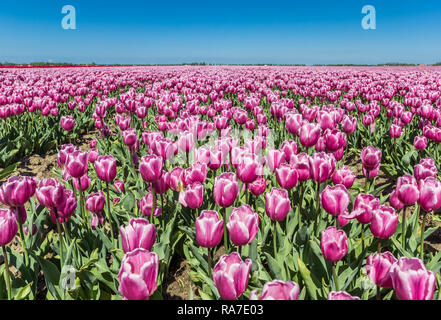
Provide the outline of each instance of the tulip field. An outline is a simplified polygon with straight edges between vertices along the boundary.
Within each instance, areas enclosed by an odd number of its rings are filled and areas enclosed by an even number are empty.
[[[441,252],[428,241],[440,242],[441,175],[438,171],[441,163],[441,68],[431,67],[162,66],[23,68],[0,68],[0,300],[167,300],[165,289],[171,272],[180,261],[188,268],[185,280],[186,299],[227,300],[441,300]],[[32,155],[56,152],[50,176],[38,176],[38,172],[19,172],[17,167]]]

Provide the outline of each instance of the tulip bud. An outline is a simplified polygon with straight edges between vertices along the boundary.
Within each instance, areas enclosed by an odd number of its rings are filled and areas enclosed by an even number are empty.
[[[227,300],[232,300],[236,299],[242,295],[248,285],[248,279],[252,264],[250,258],[243,261],[237,252],[233,252],[232,254],[221,256],[213,270],[213,280],[221,297]]]
[[[342,259],[346,255],[348,248],[347,238],[346,234],[342,229],[338,230],[336,227],[332,226],[322,231],[321,236],[321,250],[324,257],[328,260],[332,262],[336,262]]]
[[[207,210],[203,210],[200,216],[196,219],[195,223],[196,231],[196,240],[200,246],[208,248],[212,248],[218,245],[222,239],[224,222],[219,217],[218,213],[215,211]]]
[[[233,208],[232,212],[229,219],[227,226],[229,233],[230,238],[234,245],[238,246],[242,246],[252,242],[255,238],[259,229],[259,217],[257,213],[253,211],[249,205],[245,204],[237,208]]]
[[[260,297],[258,297],[257,290],[253,290],[250,294],[250,300],[297,300],[299,295],[300,291],[299,285],[293,281],[289,281],[285,282],[280,280],[275,280],[270,282],[265,283],[261,292]]]
[[[159,265],[158,256],[155,252],[150,252],[143,248],[138,248],[125,254],[121,262],[121,268],[118,277],[120,284],[118,290],[123,295],[125,300],[148,300],[150,296],[154,293],[157,288],[158,267]]]
[[[390,273],[394,290],[399,300],[432,300],[434,295],[436,279],[435,275],[432,271],[427,270],[423,262],[417,258],[413,258],[401,257],[391,268]]]
[[[156,237],[156,230],[154,225],[149,223],[146,219],[140,218],[132,218],[128,226],[120,226],[121,239],[123,250],[126,253],[138,248],[143,248],[150,251],[155,241]]]

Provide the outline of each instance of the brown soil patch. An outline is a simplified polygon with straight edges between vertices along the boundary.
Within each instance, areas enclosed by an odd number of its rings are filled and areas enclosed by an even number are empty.
[[[193,282],[190,279],[189,275],[191,268],[187,261],[180,257],[175,257],[172,261],[170,265],[170,269],[168,274],[164,281],[163,286],[163,298],[166,300],[190,300],[190,289],[193,293],[193,299],[197,300],[199,297],[197,293],[197,289]]]

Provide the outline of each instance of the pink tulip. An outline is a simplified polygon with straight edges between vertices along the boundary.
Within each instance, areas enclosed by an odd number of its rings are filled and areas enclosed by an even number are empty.
[[[340,184],[344,185],[347,189],[351,188],[354,182],[356,177],[353,171],[345,166],[340,169],[336,170],[332,176],[332,178],[334,185]]]
[[[321,153],[316,153],[312,155],[309,159],[310,171],[310,175],[313,180],[317,182],[322,183],[331,178],[336,166],[335,160],[334,156],[323,152]]]
[[[49,179],[44,179],[40,181],[37,188],[35,193],[38,200],[40,204],[48,208],[53,208],[62,206],[66,200],[65,195],[65,189],[64,185],[60,184],[56,179],[52,178],[47,178]]]
[[[91,163],[95,163],[96,159],[97,160],[99,156],[99,151],[97,149],[93,148],[89,150],[88,155],[88,161]]]
[[[427,138],[423,136],[416,136],[414,139],[414,147],[418,150],[422,150],[426,149],[427,145]]]
[[[125,300],[148,300],[150,296],[154,293],[157,288],[158,266],[159,266],[158,255],[143,248],[138,248],[125,254],[121,262],[121,268],[118,277],[120,284],[118,290],[123,295]]]
[[[435,275],[432,271],[427,270],[423,262],[417,258],[413,258],[401,257],[391,268],[390,273],[394,290],[399,300],[432,300],[434,295],[436,279]]]
[[[332,291],[328,294],[327,300],[360,300],[360,298],[355,296],[351,296],[351,295],[344,291],[338,291],[340,292]]]
[[[253,211],[249,205],[245,204],[237,208],[233,208],[232,212],[228,221],[227,226],[229,233],[230,238],[234,245],[238,246],[242,246],[252,242],[255,238],[259,229],[259,217],[257,213]]]
[[[285,156],[285,152],[276,149],[272,149],[268,151],[266,158],[266,163],[271,171],[275,171],[276,169],[280,167],[280,165],[286,162]]]
[[[213,280],[221,297],[227,300],[234,300],[242,295],[248,285],[248,279],[252,264],[250,258],[243,261],[237,251],[230,254],[221,256],[213,270]]]
[[[320,195],[320,203],[323,208],[327,213],[332,215],[337,216],[347,211],[347,208],[350,202],[350,196],[345,186],[340,184],[336,185],[337,186],[332,187],[328,185],[322,192]]]
[[[291,158],[292,155],[296,155],[298,152],[298,147],[296,142],[292,140],[288,141],[284,141],[280,149],[284,154],[285,156],[285,160],[289,162]]]
[[[136,129],[132,128],[129,128],[121,132],[123,139],[123,141],[126,146],[131,147],[135,145],[138,140],[137,135]]]
[[[66,145],[62,145],[60,151],[58,152],[57,159],[57,163],[59,167],[64,167],[68,154],[73,153],[73,152],[78,150],[77,147],[71,144],[64,144]]]
[[[69,115],[61,117],[60,121],[60,125],[63,130],[68,131],[72,131],[75,125],[75,120],[72,116]]]
[[[295,169],[293,165],[286,164],[282,164],[277,168],[275,169],[277,182],[283,188],[287,190],[289,190],[293,188],[297,185],[298,179],[298,174],[296,169]]]
[[[179,200],[182,205],[186,207],[190,207],[191,209],[195,209],[199,208],[202,204],[204,199],[204,186],[199,182],[195,182],[190,185],[188,185],[184,191],[180,193],[180,195]]]
[[[62,219],[66,220],[68,219],[74,214],[77,207],[77,199],[75,196],[73,191],[68,189],[65,189],[65,199],[66,199],[62,205],[56,208],[57,210],[57,216]],[[53,222],[56,223],[56,221]]]
[[[398,224],[398,215],[394,208],[384,205],[380,205],[378,209],[372,211],[372,216],[371,220],[370,229],[373,235],[378,238],[385,239],[389,238],[394,234]]]
[[[207,170],[207,165],[204,163],[198,162],[194,162],[189,168],[185,169],[183,176],[185,185],[188,185],[194,182],[197,182],[204,183],[206,179],[208,171]]]
[[[118,193],[124,193],[124,182],[120,180],[116,180],[114,183],[114,186]]]
[[[277,221],[283,221],[291,209],[291,202],[288,196],[287,190],[275,188],[272,188],[271,192],[265,194],[265,209],[267,214],[271,219]]]
[[[80,178],[76,179],[72,179],[72,180],[75,190],[79,191],[80,190],[85,191],[90,187],[91,179],[87,173]]]
[[[240,157],[240,161],[238,162],[237,169],[237,175],[238,179],[242,181],[243,183],[248,184],[254,182],[258,177],[262,175],[262,168],[261,164],[257,160],[257,156],[250,154],[245,154],[244,156]]]
[[[91,194],[86,198],[85,206],[88,211],[92,213],[97,214],[102,212],[105,204],[105,198],[104,193],[100,190],[99,192]]]
[[[17,233],[18,229],[16,218],[12,210],[8,209],[0,209],[0,246],[5,246],[11,242],[14,238]]]
[[[199,245],[203,247],[209,248],[213,248],[219,244],[221,240],[223,235],[224,221],[220,219],[218,213],[215,211],[207,210],[203,210],[200,216],[196,219],[195,223],[196,233],[196,239]]]
[[[367,274],[369,278],[372,282],[380,287],[385,288],[393,288],[392,281],[390,270],[392,266],[398,261],[390,252],[387,251],[383,253],[374,254],[370,254],[366,260],[366,268]]]
[[[193,133],[189,132],[190,131],[185,131],[180,134],[178,141],[178,146],[180,150],[187,153],[193,150],[195,143],[195,139]]]
[[[290,164],[294,166],[298,173],[298,179],[300,182],[304,182],[310,178],[310,158],[308,154],[304,153],[301,153],[297,155],[292,155],[290,159]]]
[[[132,218],[128,226],[121,226],[120,228],[122,247],[125,253],[132,251],[138,248],[143,248],[150,251],[155,241],[156,237],[156,230],[154,225],[149,223],[146,219],[140,218]]]
[[[379,199],[370,194],[365,194],[361,193],[355,198],[353,207],[353,211],[350,215],[354,215],[359,222],[363,224],[367,224],[371,222],[373,213],[373,211],[380,207],[380,203]]]
[[[37,182],[35,177],[20,177],[14,176],[10,178],[0,186],[0,202],[7,206],[12,207],[21,207],[35,194]]]
[[[71,177],[75,178],[79,178],[86,174],[88,170],[88,153],[77,150],[71,153],[67,156],[65,164],[65,168]]]
[[[249,184],[248,183],[248,188],[251,193],[255,196],[258,196],[264,193],[266,189],[266,185],[267,183],[265,179],[266,178],[257,178],[253,183]]]
[[[230,172],[226,172],[215,178],[213,190],[213,197],[216,204],[224,208],[228,207],[232,205],[236,199],[239,192],[239,187],[236,176],[235,174]]]
[[[419,185],[419,190],[420,194],[419,198],[418,203],[426,212],[439,209],[441,206],[441,182],[435,178],[431,177],[428,177],[423,180],[420,180]]]
[[[398,198],[398,196],[396,190],[395,190],[390,194],[389,201],[390,205],[396,210],[401,210],[404,206],[404,205]]]
[[[172,190],[180,192],[183,188],[185,186],[183,180],[184,169],[179,167],[175,167],[174,169],[166,174],[166,181],[168,185]]]
[[[402,128],[400,126],[393,124],[392,124],[389,130],[389,134],[392,139],[396,139],[400,137],[402,133]]]
[[[115,179],[116,175],[116,162],[115,158],[111,155],[107,155],[105,156],[99,156],[94,163],[94,165],[98,178],[103,181],[107,182],[111,182]]]
[[[414,166],[414,176],[418,182],[428,177],[432,177],[436,178],[437,176],[438,171],[436,167],[436,166],[428,164],[423,162],[424,158],[418,164]]]
[[[336,262],[342,259],[346,255],[348,248],[347,238],[346,234],[342,229],[338,230],[336,227],[332,226],[322,231],[321,236],[321,250],[324,257],[328,260],[332,262]]]
[[[275,281],[268,282],[264,285],[261,292],[260,297],[258,297],[258,290],[253,290],[250,294],[250,300],[297,300],[299,295],[300,291],[299,285],[293,281],[289,281],[285,282],[280,280],[273,280]]]
[[[308,148],[314,146],[317,142],[320,136],[321,131],[319,126],[317,124],[311,123],[306,123],[301,126],[299,133],[299,138],[300,142],[304,147]]]
[[[369,173],[369,178],[373,178],[378,175],[378,171],[380,167],[381,157],[381,150],[371,146],[362,149],[361,156],[363,172],[363,173],[366,177]]]
[[[144,216],[148,216],[149,218],[152,212],[153,204],[153,195],[150,191],[139,201],[138,206],[140,211],[143,215]],[[159,207],[158,209],[156,198],[154,200],[155,210],[153,214],[154,217],[159,217],[162,213],[162,209]]]
[[[154,182],[159,179],[162,173],[163,164],[163,160],[162,157],[154,155],[149,155],[142,157],[141,162],[139,166],[139,171],[144,181],[150,183]]]
[[[409,206],[415,204],[418,200],[420,195],[419,192],[418,185],[416,180],[413,176],[409,175],[405,175],[398,178],[395,191],[396,190],[398,198],[405,206]]]

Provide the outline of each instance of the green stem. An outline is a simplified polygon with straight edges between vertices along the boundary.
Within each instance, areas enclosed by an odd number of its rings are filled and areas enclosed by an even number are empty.
[[[405,239],[406,223],[406,205],[403,209],[402,226],[402,246],[404,250],[405,248]]]
[[[156,194],[154,189],[153,184],[151,184],[152,200],[152,208],[151,213],[149,219],[151,224],[152,222],[153,224],[153,219],[154,213],[156,209]]]
[[[362,250],[363,252],[365,248],[364,239],[364,229],[365,225],[363,224],[362,223],[361,230],[361,238],[362,246]]]
[[[63,266],[63,237],[61,232],[61,228],[58,215],[57,210],[58,209],[54,208],[55,216],[56,220],[57,230],[59,237],[60,255],[60,260],[61,270]]]
[[[4,272],[6,285],[7,287],[7,292],[8,300],[12,300],[11,283],[10,272],[9,268],[9,264],[7,256],[7,251],[5,246],[2,246],[3,250],[4,259],[5,267]]]
[[[107,203],[107,211],[108,219],[110,227],[110,231],[112,244],[114,243],[114,235],[112,219],[111,215],[110,206],[110,205],[109,182],[106,182]]]
[[[212,257],[211,248],[207,248],[207,255],[208,271],[208,276],[211,277],[212,271]]]
[[[317,182],[316,200],[316,214],[314,226],[314,234],[318,235],[317,234],[317,231],[318,223],[320,212],[320,184],[321,183]]]
[[[338,279],[335,268],[335,264],[333,262],[332,264],[332,270],[334,281],[335,286],[336,290],[336,291],[340,291],[339,288]]]
[[[29,266],[29,257],[26,244],[24,235],[23,226],[21,219],[20,207],[16,207],[15,210],[16,210],[16,214],[19,227],[19,232],[21,240],[23,251],[24,252],[25,264],[27,266]],[[29,232],[32,234],[32,228],[30,228]]]
[[[87,225],[87,219],[85,213],[85,208],[84,203],[85,205],[84,199],[84,195],[83,191],[80,186],[80,189],[79,187],[80,199],[80,205],[81,215],[84,223]],[[78,184],[80,185],[80,183]]]
[[[227,215],[226,208],[223,208],[223,212],[224,228],[224,247],[226,252],[228,253],[228,243],[227,226],[226,228],[227,222]]]
[[[420,249],[420,258],[423,262],[424,260],[424,231],[425,227],[426,213],[424,210],[422,214],[423,215],[422,220],[421,228]]]
[[[274,222],[273,231],[273,241],[274,255],[275,260],[277,256],[277,221]]]

